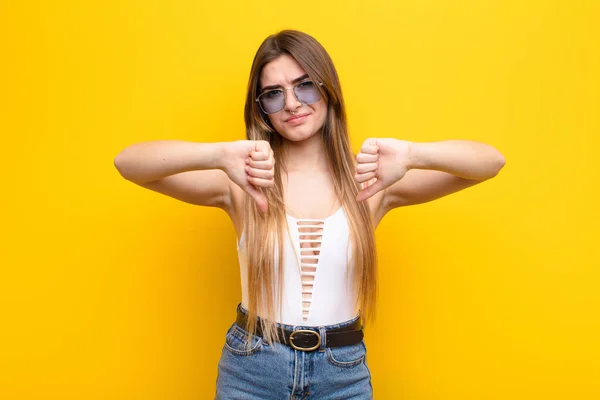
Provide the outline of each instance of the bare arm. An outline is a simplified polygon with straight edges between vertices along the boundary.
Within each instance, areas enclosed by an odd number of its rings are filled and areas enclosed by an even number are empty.
[[[503,155],[492,146],[478,142],[462,140],[450,140],[438,142],[416,143],[393,139],[368,139],[358,155],[357,178],[358,182],[367,182],[358,199],[362,200],[385,188],[383,206],[386,212],[394,208],[427,202],[447,195],[477,184],[493,177],[501,170],[505,163]]]
[[[387,208],[392,209],[397,207],[428,202],[475,185],[496,176],[505,164],[505,160],[502,154],[493,147],[485,143],[463,140],[447,140],[447,141],[423,143],[411,143],[409,155],[409,170],[404,177],[386,189],[384,197]]]
[[[114,164],[121,175],[126,179],[138,185],[146,188],[192,204],[225,208],[231,205],[229,195],[230,190],[228,177],[222,170],[221,162],[223,158],[224,143],[201,143],[172,140],[160,140],[156,141],[138,143],[128,146],[115,157]]]
[[[262,210],[266,210],[266,198],[256,187],[268,187],[272,186],[273,153],[266,141],[242,141],[214,143],[201,143],[172,140],[155,141],[138,143],[128,146],[115,157],[114,164],[124,178],[143,187],[192,204],[222,208],[231,214],[233,205],[232,192],[232,184],[236,184],[254,198]],[[260,163],[260,166],[246,170],[249,160]]]
[[[219,163],[223,153],[223,143],[201,143],[173,140],[159,140],[155,141],[145,142],[133,144],[124,149],[115,157],[114,164],[124,178],[135,183],[142,183],[156,181],[165,177],[187,171],[200,170],[220,169],[221,165]]]

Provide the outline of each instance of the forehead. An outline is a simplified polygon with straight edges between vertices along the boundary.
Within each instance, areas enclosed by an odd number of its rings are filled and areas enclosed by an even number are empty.
[[[307,73],[305,71],[291,55],[284,54],[264,66],[261,72],[260,81],[262,86],[278,85],[290,84],[295,79]]]

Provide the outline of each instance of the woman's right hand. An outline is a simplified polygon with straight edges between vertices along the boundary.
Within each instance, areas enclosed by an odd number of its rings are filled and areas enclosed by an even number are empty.
[[[266,213],[268,208],[267,198],[258,188],[262,187],[269,188],[274,186],[274,155],[269,142],[260,140],[240,140],[238,141],[228,142],[225,147],[223,165],[223,171],[228,175],[229,179],[236,184],[253,198],[261,212]]]

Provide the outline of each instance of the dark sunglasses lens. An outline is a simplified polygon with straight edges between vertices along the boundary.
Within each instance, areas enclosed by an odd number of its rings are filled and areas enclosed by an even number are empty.
[[[302,103],[307,104],[311,104],[316,102],[320,100],[321,96],[319,91],[313,81],[307,81],[301,83],[295,87],[295,91],[297,99]]]
[[[259,101],[262,108],[267,114],[269,114],[277,112],[284,108],[285,102],[283,92],[284,91],[276,90],[263,93],[259,98]]]

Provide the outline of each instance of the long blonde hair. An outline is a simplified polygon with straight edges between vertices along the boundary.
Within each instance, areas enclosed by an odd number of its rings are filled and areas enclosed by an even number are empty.
[[[248,331],[255,335],[257,323],[256,317],[260,316],[263,338],[271,344],[278,333],[275,324],[275,299],[279,299],[279,311],[281,306],[283,283],[283,262],[276,262],[275,253],[283,260],[284,233],[287,229],[287,221],[283,195],[282,172],[286,172],[285,157],[282,146],[283,137],[275,131],[267,117],[261,110],[255,100],[260,90],[260,74],[265,65],[284,54],[292,56],[312,79],[324,83],[319,89],[327,104],[327,115],[322,131],[329,167],[333,177],[335,191],[348,217],[352,250],[351,266],[354,270],[354,282],[359,292],[360,313],[363,324],[374,321],[376,304],[376,285],[377,263],[373,223],[367,202],[357,202],[356,197],[361,187],[355,180],[355,156],[352,151],[348,134],[345,108],[338,76],[332,60],[321,44],[310,35],[295,30],[284,30],[265,39],[256,53],[250,73],[245,110],[246,135],[248,140],[264,140],[269,142],[275,156],[275,187],[263,190],[268,200],[269,210],[266,216],[260,213],[254,201],[246,194],[245,199],[244,219],[247,238],[244,245],[247,260],[249,304],[248,309]]]

